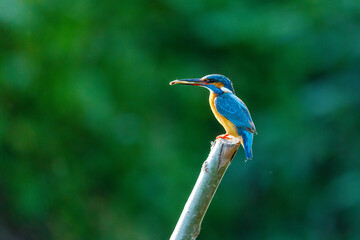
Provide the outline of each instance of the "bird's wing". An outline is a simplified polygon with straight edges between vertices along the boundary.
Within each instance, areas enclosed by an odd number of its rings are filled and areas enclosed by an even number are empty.
[[[234,94],[230,93],[223,93],[225,94],[218,95],[215,99],[215,106],[218,112],[225,117],[230,121],[237,127],[240,128],[245,129],[250,132],[256,132],[255,126],[252,120],[249,112],[245,104],[237,97]]]

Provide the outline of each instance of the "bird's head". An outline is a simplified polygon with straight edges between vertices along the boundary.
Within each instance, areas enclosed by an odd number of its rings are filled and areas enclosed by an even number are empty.
[[[169,85],[180,84],[198,86],[204,87],[217,94],[228,93],[234,93],[233,85],[231,81],[229,79],[222,75],[218,74],[211,74],[203,77],[199,79],[189,79],[175,80],[169,83],[171,84]]]

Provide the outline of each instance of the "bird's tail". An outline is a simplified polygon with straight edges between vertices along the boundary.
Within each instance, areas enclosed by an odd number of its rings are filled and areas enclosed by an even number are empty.
[[[253,133],[249,132],[245,130],[241,130],[239,131],[243,139],[243,143],[242,144],[244,148],[245,154],[247,160],[251,160],[253,157],[252,151],[253,137]]]

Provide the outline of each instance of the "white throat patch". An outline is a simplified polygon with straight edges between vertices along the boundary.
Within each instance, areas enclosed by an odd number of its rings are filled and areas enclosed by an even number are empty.
[[[225,93],[232,93],[232,91],[225,87],[221,87],[220,89]]]

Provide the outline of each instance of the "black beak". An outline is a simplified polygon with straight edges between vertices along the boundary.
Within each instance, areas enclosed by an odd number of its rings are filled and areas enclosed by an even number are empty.
[[[182,79],[180,80],[175,80],[171,82],[170,81],[170,85],[179,84],[187,85],[202,86],[206,85],[208,84],[200,79]]]

